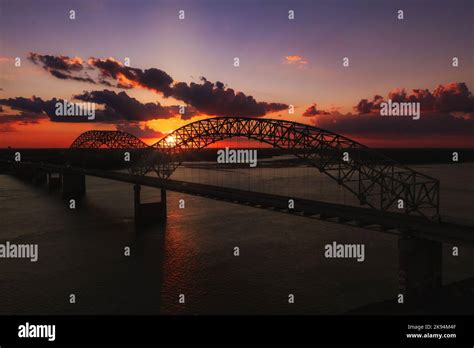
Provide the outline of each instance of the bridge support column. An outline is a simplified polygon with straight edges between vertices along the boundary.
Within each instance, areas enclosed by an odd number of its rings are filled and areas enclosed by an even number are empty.
[[[425,298],[432,294],[434,294],[442,287],[442,243],[440,242],[405,236],[399,238],[399,281],[401,293],[405,294],[406,301],[410,302],[414,299],[418,299]]]
[[[71,198],[79,198],[85,194],[85,175],[79,174],[63,173],[62,178],[62,192],[64,197]]]
[[[0,174],[3,174],[8,172],[8,167],[7,163],[1,162],[0,163]]]
[[[47,180],[48,188],[51,190],[58,188],[60,188],[62,184],[62,174],[60,173],[54,173],[48,172],[47,175]],[[56,174],[58,175],[53,175]]]
[[[39,185],[44,184],[47,180],[47,176],[45,172],[39,169],[35,169],[32,175],[33,179],[33,183],[36,185]]]
[[[135,222],[136,226],[142,226],[157,222],[164,222],[167,217],[167,211],[166,190],[161,189],[161,202],[141,203],[140,194],[141,186],[137,184],[134,187],[134,200]]]

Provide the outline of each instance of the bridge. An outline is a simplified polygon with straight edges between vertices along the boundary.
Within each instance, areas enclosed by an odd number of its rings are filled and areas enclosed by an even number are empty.
[[[403,200],[404,210],[406,214],[423,216],[434,220],[439,219],[439,181],[433,178],[415,171],[384,156],[349,138],[309,125],[288,121],[261,118],[225,117],[216,117],[202,120],[188,124],[167,135],[154,144],[149,146],[134,136],[121,131],[88,131],[79,136],[71,145],[71,149],[95,149],[104,146],[115,149],[137,149],[144,150],[130,168],[132,173],[142,175],[153,172],[159,177],[169,177],[180,164],[180,154],[187,150],[201,149],[219,141],[234,137],[245,137],[282,149],[289,150],[305,164],[315,168],[332,178],[358,198],[361,204],[384,211],[397,208],[398,200]]]
[[[30,179],[38,183],[46,182],[50,188],[61,187],[66,199],[78,199],[85,193],[85,176],[92,176],[134,184],[135,219],[137,226],[166,219],[167,206],[166,191],[173,191],[306,217],[399,235],[400,277],[401,292],[409,298],[417,298],[436,291],[442,286],[442,243],[473,247],[474,243],[474,231],[472,227],[442,221],[439,209],[439,181],[388,158],[349,138],[312,126],[289,121],[259,118],[217,117],[190,123],[172,132],[150,146],[131,134],[119,131],[89,131],[82,134],[73,142],[68,152],[67,163],[58,164],[8,160],[0,163],[10,173]],[[223,140],[237,137],[252,139],[292,154],[301,164],[327,176],[358,200],[360,206],[348,205],[261,192],[178,180],[170,178],[181,164],[186,153],[202,149]],[[128,172],[92,168],[86,163],[89,152],[106,148],[127,153],[133,158],[127,164]],[[161,201],[153,203],[140,203],[140,186],[154,187],[161,190]]]

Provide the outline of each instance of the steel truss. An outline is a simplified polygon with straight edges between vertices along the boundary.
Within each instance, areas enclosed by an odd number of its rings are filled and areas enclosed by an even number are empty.
[[[105,146],[116,149],[140,149],[139,158],[130,168],[133,173],[142,175],[155,171],[159,177],[168,178],[181,163],[181,154],[188,150],[204,148],[218,141],[234,137],[244,137],[266,143],[274,147],[289,150],[304,163],[318,169],[336,181],[356,196],[361,204],[381,211],[400,210],[400,204],[406,214],[422,216],[431,220],[439,220],[439,180],[416,171],[376,152],[357,142],[335,133],[312,126],[289,121],[262,118],[226,117],[216,117],[190,123],[165,136],[150,147],[134,136],[121,131],[88,131],[79,136],[70,147],[90,149]]]

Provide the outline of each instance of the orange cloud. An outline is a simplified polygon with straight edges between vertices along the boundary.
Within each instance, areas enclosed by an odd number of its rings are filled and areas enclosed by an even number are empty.
[[[0,63],[8,62],[12,62],[13,60],[13,58],[8,57],[4,56],[0,56]]]
[[[118,73],[116,77],[116,78],[120,85],[121,86],[128,88],[132,88],[143,87],[141,84],[134,80],[129,79],[129,78],[122,73]]]
[[[303,66],[307,64],[308,63],[302,56],[296,55],[290,55],[285,57],[286,63],[287,64],[295,64],[299,66]]]

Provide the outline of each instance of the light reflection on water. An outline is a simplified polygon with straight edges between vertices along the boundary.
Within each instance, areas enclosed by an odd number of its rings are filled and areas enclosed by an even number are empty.
[[[60,314],[113,313],[174,314],[234,314],[238,313],[261,314],[336,314],[372,302],[394,297],[398,290],[398,256],[395,236],[246,207],[168,192],[168,220],[164,226],[156,226],[136,234],[133,222],[133,191],[131,185],[94,178],[87,178],[87,195],[79,211],[69,211],[57,193],[49,193],[43,188],[36,188],[3,174],[0,178],[0,205],[2,224],[0,242],[39,243],[39,262],[33,263],[23,260],[0,260],[0,313],[5,314]],[[309,183],[302,168],[282,168],[269,174],[271,169],[254,177],[219,170],[212,179],[214,184],[235,180],[234,185],[263,185],[260,181],[267,177],[267,187],[310,195],[324,193],[335,201],[348,200],[337,186],[323,178]],[[454,216],[470,217],[474,190],[470,175],[474,168],[473,164],[462,164],[454,170],[447,165],[422,166],[418,170],[441,179],[443,213]],[[324,244],[334,241],[366,244],[366,262],[358,263],[353,260],[328,260],[323,257]],[[473,251],[462,249],[458,259],[445,258],[445,282],[473,276]],[[204,182],[209,176],[195,169],[180,168],[172,178]],[[159,200],[160,190],[142,188],[143,201]],[[72,305],[67,302],[69,293],[76,293],[77,303]],[[286,300],[289,293],[295,294],[295,304],[289,305]],[[131,246],[132,256],[123,256],[124,246]],[[185,199],[186,209],[178,209],[178,199]],[[282,186],[282,181],[290,170],[292,179]],[[178,295],[185,294],[186,304],[178,304]],[[240,247],[240,257],[233,256],[234,246]]]

